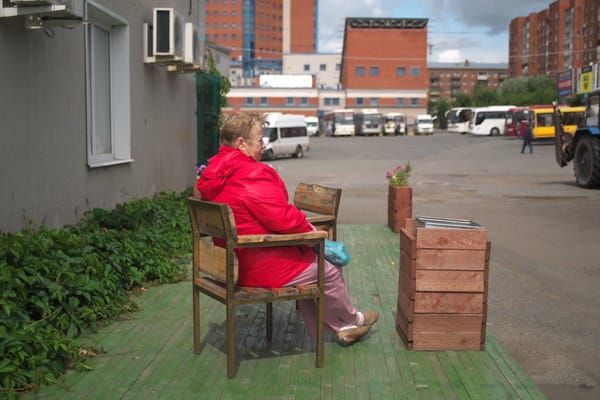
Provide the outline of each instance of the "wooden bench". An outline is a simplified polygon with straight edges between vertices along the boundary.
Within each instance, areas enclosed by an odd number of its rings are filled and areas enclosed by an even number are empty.
[[[203,293],[226,305],[226,332],[227,376],[232,379],[236,373],[235,354],[235,307],[239,305],[266,303],[266,340],[272,341],[272,302],[291,300],[314,299],[317,305],[316,367],[322,367],[324,346],[323,309],[324,275],[324,240],[327,236],[326,232],[320,231],[298,234],[238,235],[233,214],[228,205],[188,198],[188,207],[191,219],[193,235],[193,323],[194,351],[197,355],[201,351],[200,330],[200,298],[199,293]],[[251,287],[241,287],[237,285],[237,259],[234,250],[238,248],[285,246],[314,245],[318,256],[318,284],[271,289],[266,289]],[[214,246],[213,238],[222,239],[225,247]]]
[[[295,191],[294,198],[294,205],[305,213],[309,222],[314,225],[317,229],[327,231],[330,239],[335,241],[337,237],[337,218],[341,197],[342,189],[313,184],[299,183]]]

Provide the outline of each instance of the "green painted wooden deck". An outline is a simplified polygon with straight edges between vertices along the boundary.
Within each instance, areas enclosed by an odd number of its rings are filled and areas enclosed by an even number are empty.
[[[345,271],[345,278],[358,309],[376,309],[381,312],[380,319],[366,340],[346,348],[339,346],[330,334],[326,336],[324,368],[315,368],[314,341],[306,334],[301,316],[291,301],[274,305],[274,341],[269,345],[265,340],[264,305],[241,307],[236,319],[236,337],[238,365],[236,378],[226,379],[226,361],[224,333],[224,306],[205,296],[201,296],[201,333],[203,349],[200,355],[194,355],[192,347],[192,291],[190,281],[150,288],[137,299],[141,310],[126,319],[112,323],[90,339],[106,351],[90,361],[93,371],[69,373],[62,384],[44,388],[39,392],[25,397],[44,399],[317,399],[545,399],[543,395],[520,366],[488,331],[485,351],[408,351],[395,330],[399,252],[399,236],[382,225],[339,225],[338,237],[347,244],[353,258]]]

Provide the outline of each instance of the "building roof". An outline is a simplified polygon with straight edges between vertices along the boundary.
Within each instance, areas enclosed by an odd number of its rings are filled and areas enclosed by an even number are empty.
[[[346,18],[346,26],[359,29],[422,29],[427,27],[428,19],[426,18]]]
[[[508,70],[508,63],[484,63],[472,62],[468,60],[463,61],[465,62],[428,62],[428,69],[461,69],[488,70],[493,69]]]

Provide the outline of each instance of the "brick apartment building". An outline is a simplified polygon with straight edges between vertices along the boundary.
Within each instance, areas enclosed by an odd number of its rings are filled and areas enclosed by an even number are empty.
[[[233,0],[206,0],[206,21],[205,38],[231,50],[231,79],[234,84],[244,78],[252,78],[264,73],[280,73],[282,68],[282,53],[287,52],[297,52],[314,53],[316,49],[316,29],[318,0],[267,0],[255,1]]]
[[[495,90],[504,80],[508,78],[508,65],[503,63],[477,63],[466,60],[461,63],[449,63],[433,62],[428,64],[429,74],[429,98],[431,102],[437,102],[440,98],[444,98],[453,102],[458,94],[473,95],[477,87],[484,87]]]
[[[551,3],[547,9],[511,20],[510,27],[509,50],[509,71],[510,77],[545,75],[554,75],[560,71],[572,68],[578,68],[600,61],[600,0],[559,0]]]

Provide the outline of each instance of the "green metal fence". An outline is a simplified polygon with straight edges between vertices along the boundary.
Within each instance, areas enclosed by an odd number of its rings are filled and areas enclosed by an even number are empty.
[[[219,127],[220,107],[220,90],[221,80],[216,76],[206,73],[197,73],[196,77],[197,93],[197,166],[205,163],[209,157],[217,153],[219,142],[219,136],[218,131]]]

